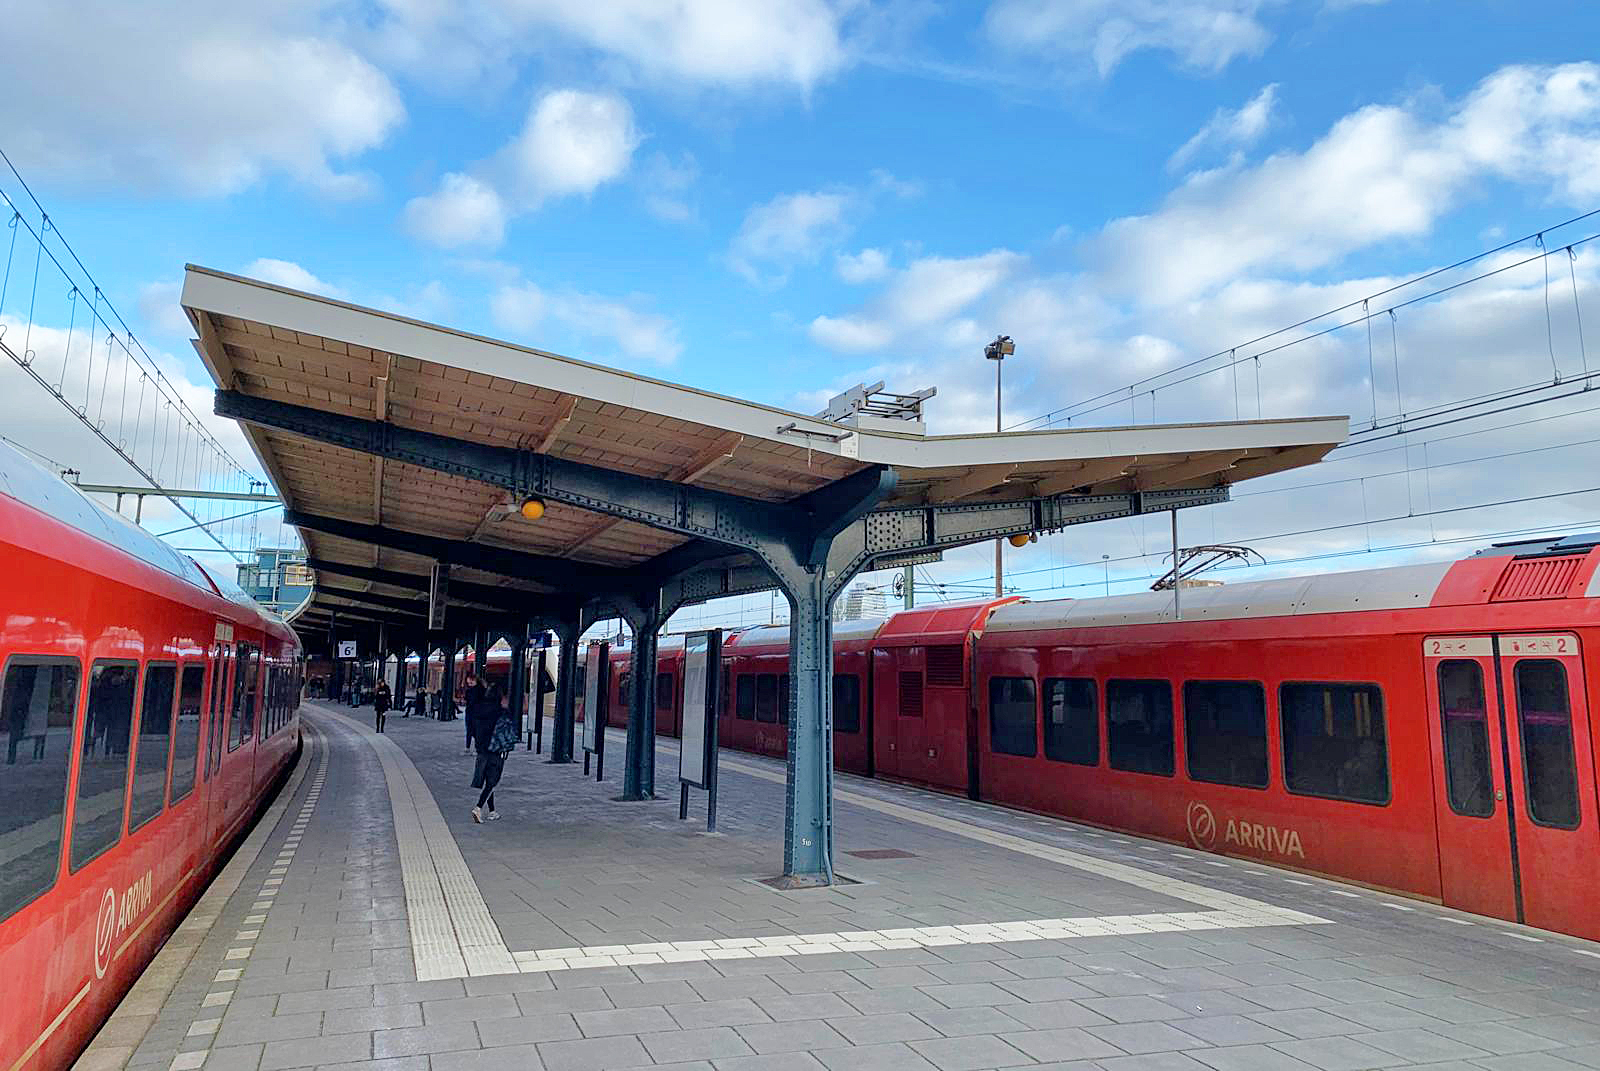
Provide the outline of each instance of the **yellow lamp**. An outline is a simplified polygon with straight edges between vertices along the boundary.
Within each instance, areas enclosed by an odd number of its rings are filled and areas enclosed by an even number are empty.
[[[1036,538],[1033,535],[1025,533],[1019,533],[1009,537],[1009,541],[1012,546],[1016,548],[1020,548],[1025,546]]]
[[[546,504],[542,499],[535,497],[530,497],[523,501],[520,507],[520,512],[523,518],[532,521],[536,521],[542,518],[546,511]]]

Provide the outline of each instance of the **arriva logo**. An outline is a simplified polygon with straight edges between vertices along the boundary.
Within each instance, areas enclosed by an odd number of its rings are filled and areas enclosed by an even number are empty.
[[[1194,801],[1189,804],[1187,812],[1187,826],[1190,838],[1194,846],[1202,850],[1211,850],[1215,847],[1216,831],[1216,823],[1214,814],[1208,806],[1198,801]]]
[[[1305,854],[1297,830],[1228,818],[1222,836],[1222,844],[1278,856],[1305,859]],[[1218,822],[1209,806],[1199,801],[1189,803],[1186,815],[1186,824],[1191,842],[1196,848],[1208,851],[1217,850]]]
[[[152,898],[152,873],[147,870],[146,874],[129,886],[119,899],[114,890],[106,889],[98,914],[95,938],[95,968],[97,978],[103,978],[113,956],[112,945],[149,906]]]

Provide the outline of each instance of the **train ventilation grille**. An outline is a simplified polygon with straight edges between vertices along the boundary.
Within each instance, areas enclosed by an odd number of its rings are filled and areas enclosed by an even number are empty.
[[[921,717],[923,713],[923,678],[921,672],[900,672],[898,676],[898,712],[900,717]]]
[[[927,684],[939,686],[960,686],[964,683],[963,662],[963,649],[961,645],[934,645],[927,648],[926,663]]]
[[[1517,601],[1563,597],[1571,585],[1587,555],[1580,554],[1566,556],[1533,558],[1513,561],[1505,570],[1490,597],[1490,602]]]

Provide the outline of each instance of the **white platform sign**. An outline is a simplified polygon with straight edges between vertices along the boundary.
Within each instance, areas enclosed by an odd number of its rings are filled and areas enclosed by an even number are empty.
[[[357,646],[357,641],[353,640],[343,640],[338,642],[338,657],[342,659],[354,659],[358,657]]]
[[[606,645],[595,643],[587,647],[585,659],[584,714],[582,745],[584,749],[592,752],[599,750],[600,702],[600,692],[602,673],[602,656]]]
[[[689,635],[685,640],[684,657],[684,670],[679,779],[704,789],[707,782],[707,701],[709,646],[710,634],[702,632]]]

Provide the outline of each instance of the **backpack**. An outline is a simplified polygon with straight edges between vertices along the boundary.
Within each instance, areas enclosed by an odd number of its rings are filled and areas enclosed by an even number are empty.
[[[495,723],[490,743],[489,751],[496,753],[502,753],[514,750],[519,742],[516,721],[510,714],[501,714]]]

